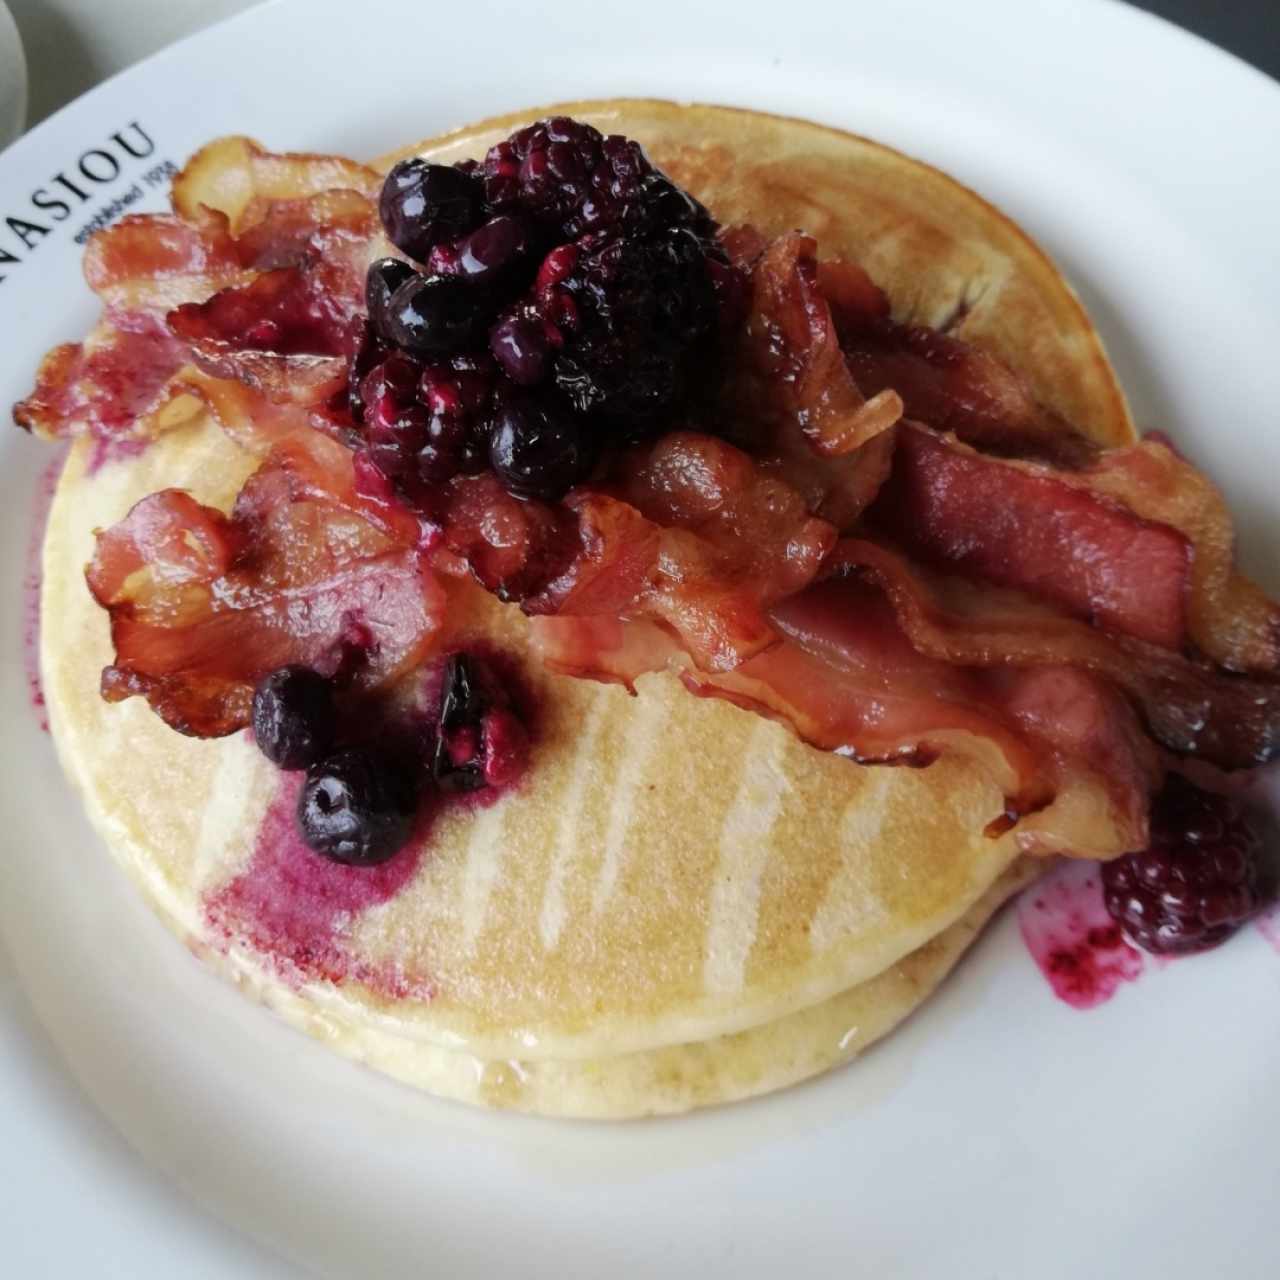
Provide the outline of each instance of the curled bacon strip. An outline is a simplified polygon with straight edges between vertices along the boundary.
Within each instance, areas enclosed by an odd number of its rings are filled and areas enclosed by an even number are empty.
[[[354,483],[348,451],[308,430],[282,440],[245,485],[229,518],[174,489],[142,499],[120,523],[101,533],[86,577],[96,600],[109,611],[116,661],[102,673],[102,694],[110,701],[141,694],[175,730],[202,738],[226,735],[248,724],[254,683],[267,671],[294,661],[333,671],[341,665],[362,688],[381,686],[422,661],[443,618],[444,593],[422,566],[417,550],[403,548],[354,510]]]
[[[1083,478],[1101,496],[1121,503],[1137,517],[1175,528],[1193,548],[1185,619],[1190,640],[1208,657],[1230,670],[1269,674],[1280,674],[1280,606],[1235,569],[1235,527],[1224,499],[1208,477],[1185,460],[1164,436],[1154,432],[1136,446],[1103,454]]]
[[[228,219],[230,231],[237,237],[262,218],[274,202],[305,200],[309,197],[340,191],[356,192],[372,199],[381,185],[381,175],[375,170],[342,157],[301,153],[271,153],[252,139],[242,136],[216,138],[193,155],[172,185],[172,201],[176,214],[189,221],[196,219],[202,208],[220,211]]]
[[[1079,472],[1062,472],[1037,463],[993,458],[912,424],[901,429],[893,473],[870,515],[873,525],[892,534],[912,555],[1047,599],[1106,629],[1179,652],[1193,645],[1225,668],[1264,674],[1280,673],[1280,608],[1234,569],[1234,533],[1224,502],[1210,482],[1157,437],[1100,455],[1095,464]]]
[[[753,301],[747,329],[767,379],[778,387],[782,404],[789,400],[798,426],[815,451],[825,457],[847,455],[897,421],[902,413],[902,403],[894,389],[884,388],[873,397],[866,397],[851,374],[839,344],[828,295],[819,287],[816,244],[811,238],[795,233],[778,239],[767,248],[752,273]],[[841,282],[848,293],[864,282],[868,290],[875,290],[863,273],[846,264],[846,278]]]
[[[761,471],[747,455],[713,437],[680,431],[663,438],[643,456],[626,460],[620,495],[658,529],[655,570],[644,596],[622,616],[649,616],[669,626],[680,638],[698,666],[708,670],[728,670],[777,641],[776,632],[768,616],[769,606],[811,583],[835,540],[835,529],[825,521],[810,517],[802,499],[784,482]]]
[[[221,378],[234,378],[279,400],[299,400],[318,409],[343,382],[349,325],[361,306],[365,268],[378,251],[378,230],[373,198],[380,180],[374,170],[335,157],[269,154],[248,139],[223,139],[198,153],[174,183],[174,215],[129,215],[92,237],[85,256],[85,278],[104,303],[105,318],[89,342],[57,348],[44,360],[33,393],[14,408],[18,424],[53,437],[88,431],[101,440],[143,439],[186,419],[196,407],[181,379],[189,358]],[[172,337],[164,322],[170,312],[176,317]]]
[[[216,290],[247,278],[241,258],[223,217],[203,211],[188,222],[174,215],[143,214],[129,215],[90,238],[83,263],[87,283],[104,303],[110,320],[120,328],[148,327],[172,308],[186,302],[203,299]]]
[[[867,398],[851,375],[841,350],[828,299],[819,285],[815,241],[798,233],[783,237],[764,248],[750,230],[739,230],[729,243],[738,260],[751,264],[751,299],[742,348],[730,382],[727,424],[731,434],[749,436],[749,451],[777,470],[785,481],[804,496],[811,511],[842,529],[848,528],[871,500],[887,474],[893,443],[892,427],[902,415],[902,400],[889,388]],[[858,268],[850,266],[838,279],[849,297],[864,287],[878,293]]]
[[[1173,752],[1193,756],[1229,770],[1264,764],[1280,754],[1280,682],[1249,679],[1136,639],[1111,636],[1018,593],[1002,591],[961,578],[938,576],[915,566],[895,549],[864,540],[846,539],[827,561],[825,573],[854,571],[883,590],[895,612],[899,626],[918,652],[931,658],[970,667],[1022,667],[1069,666],[1099,675],[1128,696],[1154,739]]]
[[[643,673],[675,667],[691,690],[783,719],[809,744],[866,762],[924,765],[946,750],[976,760],[1005,793],[1005,811],[991,814],[993,833],[1019,821],[1019,840],[1027,850],[1105,857],[1145,844],[1148,799],[1159,773],[1154,751],[1125,700],[1094,674],[1067,666],[981,669],[921,653],[903,631],[887,598],[871,584],[837,579],[814,585],[778,604],[770,614],[782,639],[731,671],[707,672],[689,666],[675,636],[650,622],[624,622],[615,618],[535,618],[535,644],[552,670],[632,684]]]
[[[164,329],[122,330],[104,324],[84,342],[56,347],[43,358],[32,393],[13,407],[16,424],[48,439],[86,431],[98,440],[145,440],[189,418],[199,407],[172,379],[184,360],[181,348]]]
[[[901,430],[892,473],[871,514],[871,520],[927,562],[944,564],[1002,586],[1027,590],[1103,627],[1176,650],[1185,642],[1185,602],[1190,576],[1191,549],[1186,539],[1170,526],[1146,521],[1119,504],[1102,498],[1083,481],[1039,464],[995,459],[913,424]]]
[[[709,670],[729,669],[778,640],[767,613],[770,606],[813,580],[836,537],[832,525],[810,516],[802,499],[780,480],[761,471],[748,456],[720,439],[691,432],[675,432],[621,460],[618,481],[599,492],[587,489],[571,494],[562,509],[576,517],[576,529],[566,529],[549,508],[504,496],[491,475],[455,482],[453,503],[443,521],[448,545],[466,558],[482,583],[498,579],[502,590],[520,597],[527,613],[652,619],[673,631],[698,665]],[[539,589],[513,590],[539,579]]]
[[[265,271],[247,284],[223,289],[204,302],[184,304],[168,314],[168,326],[200,369],[214,377],[238,381],[278,402],[322,403],[346,384],[350,309],[317,284],[313,274],[295,266]]]
[[[1019,375],[989,353],[944,331],[892,320],[887,298],[854,263],[834,261],[821,264],[818,280],[831,307],[848,370],[864,395],[875,397],[890,389],[900,397],[904,417],[925,423],[993,454],[1032,458],[1066,468],[1083,467],[1097,455],[1097,447],[1056,414],[1037,402]]]

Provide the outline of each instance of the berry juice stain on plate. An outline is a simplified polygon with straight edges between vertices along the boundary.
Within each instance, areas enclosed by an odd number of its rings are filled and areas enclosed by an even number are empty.
[[[1278,954],[1280,954],[1280,904],[1276,904],[1258,917],[1255,923],[1258,932],[1268,941]]]
[[[1128,943],[1106,909],[1099,866],[1087,861],[1066,861],[1023,894],[1018,904],[1018,920],[1021,933],[1031,955],[1058,997],[1076,1009],[1089,1009],[1108,1001],[1124,983],[1139,978],[1144,966],[1143,955]]]
[[[40,671],[40,598],[42,582],[42,549],[51,506],[67,452],[64,447],[45,467],[37,483],[32,515],[32,525],[26,551],[26,571],[24,576],[22,622],[24,669],[30,705],[42,730],[47,732],[49,727]]]
[[[1250,919],[1280,951],[1280,917],[1275,906],[1262,912],[1274,894],[1275,866],[1257,824],[1234,797],[1208,792],[1173,775],[1152,806],[1150,847],[1098,865],[1086,862],[1066,862],[1025,894],[1019,905],[1019,923],[1028,948],[1059,997],[1078,1008],[1091,1008],[1110,999],[1122,982],[1134,980],[1144,968],[1144,951],[1158,969],[1177,957],[1211,949],[1227,941]]]

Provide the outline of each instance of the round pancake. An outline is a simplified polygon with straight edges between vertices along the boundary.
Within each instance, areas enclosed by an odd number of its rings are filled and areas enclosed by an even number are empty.
[[[642,676],[634,699],[621,688],[546,673],[532,660],[523,671],[539,711],[539,730],[526,780],[489,809],[449,809],[432,825],[418,869],[394,896],[318,932],[308,945],[340,948],[351,974],[398,975],[394,993],[383,983],[302,981],[300,989],[323,1009],[485,1058],[591,1058],[707,1039],[776,1019],[874,976],[958,920],[1018,856],[1012,834],[992,841],[981,830],[1003,804],[998,789],[965,760],[945,758],[927,769],[867,768],[803,745],[785,727],[721,700],[693,698],[673,675]],[[168,433],[159,446],[91,473],[92,446],[80,441],[69,454],[50,513],[44,556],[42,663],[51,727],[63,761],[107,843],[186,937],[217,944],[227,921],[210,916],[229,885],[253,874],[260,833],[288,782],[242,735],[204,742],[175,734],[139,698],[111,705],[98,696],[98,673],[112,658],[107,618],[85,589],[82,568],[92,554],[93,535],[147,494],[172,485],[225,510],[255,463],[206,416]],[[515,655],[527,649],[528,624],[521,612],[466,584],[450,586],[449,637],[475,635]],[[282,980],[295,981],[273,939],[255,938],[252,917],[231,944]]]
[[[803,746],[781,727],[721,701],[693,699],[668,675],[642,678],[638,696],[529,669],[543,719],[528,781],[488,810],[451,813],[435,824],[414,875],[386,902],[325,921],[324,946],[338,946],[353,976],[339,984],[300,977],[246,934],[227,938],[213,923],[209,905],[252,866],[260,827],[278,802],[280,775],[241,737],[203,743],[173,734],[138,700],[108,706],[97,697],[98,671],[111,658],[106,615],[91,602],[81,577],[95,529],[114,522],[142,495],[175,484],[224,509],[254,464],[205,418],[173,432],[149,452],[90,472],[88,445],[72,449],[51,514],[45,550],[43,666],[52,727],[65,764],[109,846],[170,923],[195,947],[213,951],[268,1002],[376,1065],[448,1095],[495,1103],[458,1063],[516,1061],[537,1087],[522,1086],[514,1105],[573,1114],[632,1114],[742,1096],[807,1075],[836,1059],[817,1050],[787,1058],[771,1028],[781,1027],[898,965],[979,908],[1017,856],[1011,837],[990,841],[979,833],[1001,798],[970,764],[945,759],[925,770],[864,768]],[[1105,444],[1132,438],[1124,401],[1087,317],[1048,259],[999,212],[942,174],[874,143],[816,125],[722,108],[617,102],[574,104],[497,120],[409,150],[448,159],[476,153],[520,122],[560,110],[632,136],[725,222],[750,220],[770,233],[798,225],[819,235],[823,254],[856,254],[888,289],[898,315],[935,323],[954,317],[953,332],[996,351],[1026,375],[1041,399]],[[518,610],[461,587],[450,605],[451,634],[475,629],[518,654],[526,648],[526,625]],[[927,981],[862,988],[859,1025],[889,1027],[928,991]],[[759,1069],[693,1065],[743,1032],[752,1037]],[[666,1052],[686,1066],[654,1066]]]
[[[738,1101],[787,1087],[848,1062],[891,1031],[934,991],[1003,903],[1041,874],[1041,862],[1025,857],[1016,861],[956,923],[871,979],[812,1006],[754,1028],[700,1042],[593,1059],[488,1060],[396,1034],[319,1009],[306,996],[276,982],[263,982],[260,966],[243,966],[234,953],[196,948],[202,958],[291,1023],[346,1056],[418,1088],[456,1101],[558,1117],[611,1120],[681,1113],[695,1108]]]

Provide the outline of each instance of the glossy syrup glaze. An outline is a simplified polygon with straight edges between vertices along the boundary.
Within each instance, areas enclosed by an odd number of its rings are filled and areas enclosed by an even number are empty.
[[[1059,999],[1077,1009],[1089,1009],[1109,1001],[1123,984],[1137,980],[1144,968],[1144,956],[1124,939],[1119,927],[1106,911],[1098,865],[1087,861],[1065,861],[1024,893],[1018,903],[1019,929],[1031,955]]]

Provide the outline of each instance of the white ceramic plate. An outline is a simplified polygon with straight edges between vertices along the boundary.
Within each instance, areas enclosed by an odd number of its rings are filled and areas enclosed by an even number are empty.
[[[46,448],[8,431],[0,460],[3,618],[0,910],[0,1270],[9,1275],[292,1275],[294,1263],[337,1276],[483,1275],[503,1265],[535,1274],[827,1274],[925,1277],[1274,1277],[1280,1262],[1273,1198],[1280,1170],[1280,956],[1252,929],[1211,957],[1155,968],[1089,1014],[1055,1002],[1007,915],[921,1015],[853,1068],[778,1097],[685,1119],[612,1128],[479,1113],[421,1097],[330,1056],[208,976],[153,920],[92,837],[29,710],[19,625],[24,549]],[[617,11],[583,0],[516,14],[495,0],[448,6],[327,0],[269,5],[185,43],[93,91],[0,157],[1,212],[49,227],[26,248],[0,220],[0,245],[21,261],[0,264],[0,400],[23,394],[39,353],[87,327],[95,308],[80,279],[75,234],[105,201],[139,183],[148,208],[164,198],[145,176],[219,132],[246,131],[274,146],[371,154],[472,117],[559,98],[640,93],[747,104],[850,126],[941,164],[1004,206],[1057,255],[1097,316],[1143,425],[1168,427],[1225,485],[1241,518],[1248,568],[1280,588],[1275,490],[1279,469],[1280,87],[1208,46],[1118,4],[1057,0],[695,5],[659,0]],[[58,223],[27,203],[60,174],[91,193]],[[134,160],[111,137],[139,123],[155,154]]]

